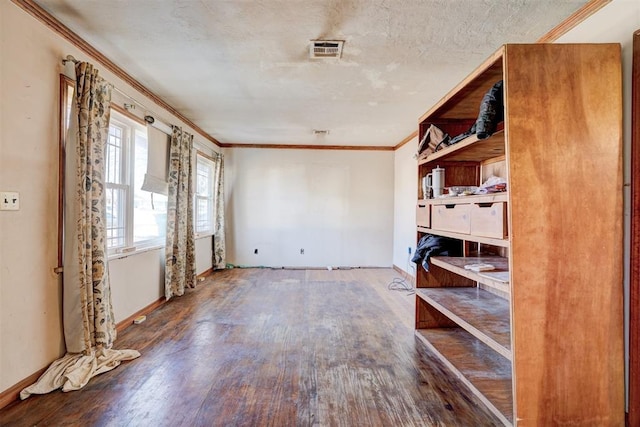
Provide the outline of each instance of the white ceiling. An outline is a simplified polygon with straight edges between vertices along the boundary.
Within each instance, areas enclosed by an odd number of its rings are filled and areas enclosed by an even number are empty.
[[[417,129],[417,118],[503,43],[534,42],[582,6],[587,0],[161,0],[36,0],[38,4],[157,95],[222,143],[294,144],[394,146]],[[341,60],[322,61],[309,59],[309,42],[314,39],[346,40]],[[330,130],[330,135],[314,135],[313,129]]]

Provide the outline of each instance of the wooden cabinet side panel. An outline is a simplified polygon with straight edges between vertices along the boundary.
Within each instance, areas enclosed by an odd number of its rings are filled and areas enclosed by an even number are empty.
[[[622,257],[622,116],[620,47],[616,45],[541,45],[507,45],[505,53],[505,87],[507,155],[510,199],[512,308],[512,329],[516,425],[624,425]]]

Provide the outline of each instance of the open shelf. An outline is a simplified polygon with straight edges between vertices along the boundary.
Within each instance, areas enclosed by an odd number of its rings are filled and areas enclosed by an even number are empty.
[[[449,287],[445,288],[416,288],[417,296],[446,316],[468,332],[507,359],[512,360],[509,314],[510,310],[508,301],[491,293],[475,287]]]
[[[464,330],[459,328],[442,328],[440,329],[416,329],[416,337],[442,361],[449,369],[453,371],[486,406],[506,425],[513,425],[513,407],[511,363],[500,355],[490,349]]]
[[[418,232],[425,233],[447,237],[466,241],[475,242],[501,247],[508,248],[510,244],[508,239],[501,239],[477,236],[473,235],[437,230],[425,227],[418,226],[417,229]]]
[[[508,258],[496,256],[466,257],[443,257],[439,256],[429,258],[432,264],[453,272],[459,275],[483,284],[506,294],[510,294]],[[497,269],[484,272],[477,272],[465,269],[464,266],[470,264],[475,264],[477,263],[485,263],[494,265]]]
[[[504,131],[498,131],[488,138],[481,140],[474,134],[453,145],[447,147],[429,155],[425,158],[418,160],[420,165],[438,160],[443,161],[482,161],[497,157],[505,154],[505,138]]]
[[[418,199],[418,203],[435,204],[441,204],[454,203],[458,204],[473,203],[483,203],[504,202],[508,202],[508,192],[500,192],[498,193],[491,193],[478,195],[460,196],[451,196],[447,197],[445,196],[427,199]]]

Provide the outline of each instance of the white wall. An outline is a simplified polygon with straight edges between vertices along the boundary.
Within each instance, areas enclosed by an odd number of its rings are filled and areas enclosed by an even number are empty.
[[[246,266],[306,266],[311,267],[342,266],[392,266],[393,213],[393,151],[354,151],[234,148],[225,150],[225,170],[226,174],[228,263]],[[300,255],[300,249],[304,249],[304,255]]]
[[[415,277],[415,265],[409,261],[412,256],[407,253],[410,246],[412,255],[416,246],[416,220],[415,216],[418,190],[417,160],[413,157],[417,150],[417,136],[394,152],[394,231],[393,254],[393,264]]]
[[[77,49],[9,1],[0,1],[0,35],[1,47],[0,76],[0,191],[16,191],[20,193],[20,211],[0,211],[0,393],[44,367],[64,352],[61,312],[61,287],[53,269],[57,264],[57,211],[59,74],[65,70],[60,60],[68,54],[95,64],[103,77],[147,106],[155,107],[154,103],[105,70],[100,64],[84,55]],[[112,293],[116,321],[120,321],[157,300],[163,294],[162,249],[129,256],[110,262]],[[197,241],[197,250],[205,250],[205,255],[197,254],[198,273],[211,267],[206,262],[206,249],[210,250],[210,237]],[[179,120],[158,107],[153,109],[162,120],[185,126]]]
[[[622,47],[623,89],[623,95],[624,115],[623,119],[624,141],[624,180],[625,250],[625,265],[624,284],[625,306],[625,370],[628,376],[629,332],[629,290],[630,218],[630,194],[631,170],[630,166],[631,152],[631,94],[633,39],[633,33],[640,28],[640,0],[613,0],[610,4],[559,39],[558,43],[600,43],[609,42],[620,43]],[[628,388],[628,381],[624,382]],[[639,104],[636,108],[640,108]]]

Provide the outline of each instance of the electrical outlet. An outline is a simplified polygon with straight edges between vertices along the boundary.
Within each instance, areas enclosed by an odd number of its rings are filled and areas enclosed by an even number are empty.
[[[0,192],[0,210],[19,210],[19,192]]]
[[[302,247],[300,250],[300,254],[304,255],[304,250]]]

